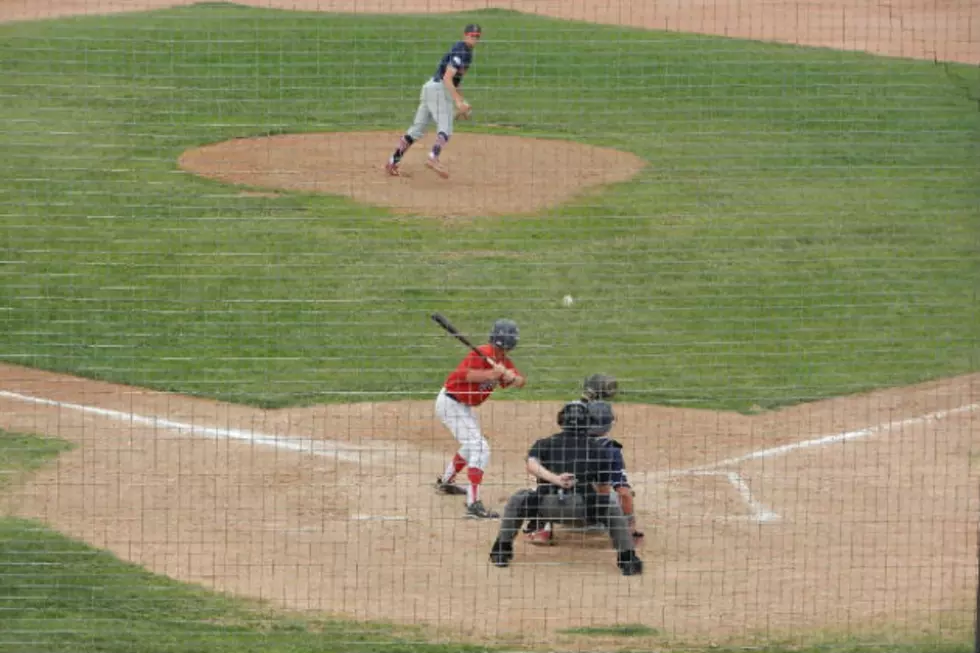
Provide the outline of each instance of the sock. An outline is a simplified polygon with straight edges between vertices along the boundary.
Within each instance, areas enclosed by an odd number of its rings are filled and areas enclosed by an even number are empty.
[[[470,483],[467,492],[467,505],[471,505],[480,500],[479,494],[480,484],[482,483],[483,471],[477,468],[470,467],[468,471],[468,476]]]
[[[448,464],[442,478],[442,482],[447,484],[453,482],[456,476],[466,465],[466,460],[457,453]]]
[[[438,158],[440,155],[443,147],[445,146],[449,139],[449,136],[443,132],[439,132],[435,143],[432,148],[431,155],[432,158]]]
[[[391,162],[396,164],[400,162],[405,153],[411,146],[414,142],[414,139],[407,134],[402,136],[396,149],[391,158]]]

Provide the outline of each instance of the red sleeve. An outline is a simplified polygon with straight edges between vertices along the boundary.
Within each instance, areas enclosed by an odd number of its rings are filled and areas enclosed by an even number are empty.
[[[460,382],[465,382],[466,374],[470,370],[490,369],[490,366],[477,354],[471,351],[459,364],[455,370],[451,372],[446,381],[447,384],[453,381]]]

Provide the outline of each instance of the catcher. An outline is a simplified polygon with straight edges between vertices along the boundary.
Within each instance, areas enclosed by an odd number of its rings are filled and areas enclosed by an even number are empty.
[[[596,439],[601,445],[609,450],[613,463],[613,469],[610,484],[617,496],[620,506],[628,519],[634,542],[639,543],[645,535],[636,528],[636,521],[634,509],[634,493],[628,479],[624,457],[622,451],[623,445],[608,435],[615,421],[615,417],[611,404],[605,401],[597,400],[588,404],[592,425],[588,434]]]
[[[513,541],[526,519],[540,519],[546,521],[596,521],[607,526],[611,540],[617,552],[617,564],[622,574],[628,576],[642,574],[643,562],[637,557],[627,518],[611,493],[609,483],[613,467],[609,450],[588,434],[592,419],[586,405],[578,401],[565,404],[556,418],[562,432],[535,442],[528,452],[526,470],[538,479],[536,488],[518,491],[508,501],[504,510],[498,535],[490,551],[490,562],[499,567],[507,567],[513,558]]]

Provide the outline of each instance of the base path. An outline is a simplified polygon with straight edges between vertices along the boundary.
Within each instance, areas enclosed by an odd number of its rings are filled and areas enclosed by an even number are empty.
[[[503,571],[489,566],[486,555],[498,524],[464,521],[461,498],[435,495],[431,485],[455,447],[432,413],[432,402],[338,405],[266,411],[3,365],[0,369],[0,429],[58,436],[78,445],[2,500],[0,510],[37,520],[159,573],[287,607],[355,618],[424,624],[450,639],[560,644],[562,628],[640,622],[682,640],[783,636],[836,628],[948,628],[958,614],[967,628],[974,591],[978,471],[973,454],[980,443],[980,375],[820,402],[758,416],[636,405],[618,405],[617,431],[635,477],[639,520],[649,535],[642,551],[648,572],[641,578],[622,578],[603,535],[559,531],[559,546],[541,549],[520,543],[515,566]],[[522,458],[532,440],[553,431],[558,403],[492,401],[479,410],[494,451],[483,498],[498,510],[510,492],[528,484]]]
[[[975,0],[697,0],[671,3],[665,0],[239,0],[238,4],[280,9],[370,13],[439,13],[494,8],[500,8],[560,18],[651,29],[697,33],[850,50],[861,50],[882,55],[973,63],[980,63],[980,11]],[[132,11],[195,4],[195,0],[0,0],[0,20],[27,20],[59,16]]]

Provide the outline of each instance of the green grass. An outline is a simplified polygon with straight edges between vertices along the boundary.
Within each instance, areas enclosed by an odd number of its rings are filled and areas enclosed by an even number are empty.
[[[571,635],[625,637],[652,636],[660,634],[658,630],[642,624],[622,624],[624,625],[601,626],[572,628],[559,631],[562,634]]]
[[[69,449],[73,446],[64,440],[12,433],[0,430],[0,493],[19,476],[38,469],[50,459],[55,457],[60,453]]]
[[[764,408],[977,370],[980,365],[980,275],[978,114],[961,82],[974,83],[975,70],[955,65],[956,84],[934,63],[761,43],[564,22],[500,11],[444,16],[366,16],[292,13],[211,4],[157,12],[0,26],[0,221],[1,360],[121,382],[271,406],[320,402],[430,397],[464,351],[427,319],[437,309],[481,341],[494,317],[513,316],[523,329],[515,359],[532,380],[526,391],[498,393],[501,398],[571,397],[587,372],[617,373],[630,400],[733,409]],[[187,148],[235,137],[286,132],[404,128],[412,116],[420,85],[464,20],[482,21],[486,32],[466,87],[482,121],[521,126],[501,133],[551,136],[630,150],[651,163],[635,181],[532,218],[484,217],[452,228],[424,216],[408,219],[337,197],[286,194],[279,198],[240,197],[237,189],[179,173],[174,160]],[[507,256],[448,258],[445,253],[487,249]],[[559,305],[566,292],[578,298],[572,310]]]

